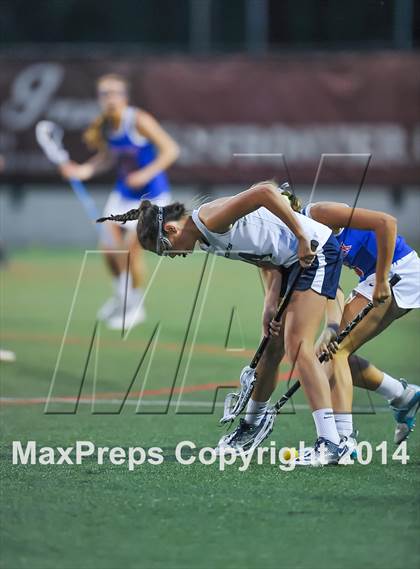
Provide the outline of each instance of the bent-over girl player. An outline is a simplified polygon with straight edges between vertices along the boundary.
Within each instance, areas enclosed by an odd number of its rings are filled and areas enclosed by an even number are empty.
[[[138,239],[144,248],[160,255],[166,254],[172,257],[191,253],[197,242],[203,250],[235,260],[245,261],[261,267],[267,267],[278,270],[296,265],[298,260],[306,269],[298,280],[283,318],[286,355],[298,365],[304,391],[312,411],[318,437],[315,446],[315,458],[335,465],[347,456],[349,450],[345,442],[341,443],[332,412],[331,394],[327,377],[315,354],[315,336],[325,313],[327,300],[335,298],[342,264],[341,255],[337,241],[328,227],[293,211],[272,182],[262,182],[235,196],[217,199],[201,206],[189,215],[182,204],[176,203],[163,208],[144,200],[139,207],[121,215],[111,215],[98,221],[112,220],[124,223],[130,220],[138,220],[137,231]],[[251,428],[246,421],[242,420],[238,432],[245,432]],[[310,241],[319,243],[314,254],[311,248]]]
[[[160,206],[170,203],[170,187],[165,171],[176,159],[179,152],[177,144],[150,114],[143,110],[130,106],[128,100],[128,83],[122,76],[115,74],[101,76],[97,83],[97,92],[101,113],[83,135],[89,147],[97,152],[92,158],[82,164],[69,161],[60,167],[62,173],[65,177],[86,180],[114,165],[117,167],[117,178],[115,186],[105,205],[104,215],[109,216],[112,212],[134,208],[138,208],[140,201],[145,198]],[[109,223],[113,239],[113,248],[103,242],[100,247],[104,250],[108,267],[113,277],[114,294],[102,307],[98,314],[99,318],[105,320],[110,328],[120,330],[123,326],[124,297],[128,278],[125,321],[126,329],[142,321],[145,316],[144,309],[137,310],[142,299],[142,286],[145,274],[144,261],[135,232],[136,222],[130,221],[123,228]],[[127,274],[127,261],[125,257],[113,251],[113,250],[129,250],[129,274]]]

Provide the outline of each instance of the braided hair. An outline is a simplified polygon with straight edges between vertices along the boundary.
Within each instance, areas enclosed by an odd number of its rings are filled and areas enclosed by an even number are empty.
[[[140,204],[139,208],[130,210],[122,214],[117,214],[99,218],[96,222],[101,223],[107,221],[111,221],[118,222],[124,225],[128,221],[138,220],[137,229],[137,235],[139,242],[143,248],[151,251],[156,252],[156,245],[159,228],[158,217],[159,207],[153,204],[148,200],[142,200]],[[187,212],[186,207],[181,202],[175,202],[162,208],[163,212],[163,224],[170,221],[179,221]]]
[[[102,223],[106,221],[110,221],[119,222],[124,225],[128,221],[134,221],[139,219],[140,208],[136,209],[132,209],[128,211],[123,214],[112,214],[108,217],[101,217],[96,220],[97,223]]]

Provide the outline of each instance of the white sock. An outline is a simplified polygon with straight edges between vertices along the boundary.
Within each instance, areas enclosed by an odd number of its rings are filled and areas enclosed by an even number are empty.
[[[352,414],[350,413],[339,413],[334,415],[336,428],[339,435],[347,436],[347,437],[351,435],[353,431],[353,427]]]
[[[118,277],[114,276],[112,279],[112,285],[114,290],[114,294],[118,296],[119,294],[119,290],[120,282],[119,275]]]
[[[133,288],[129,290],[128,291],[128,302],[131,306],[135,306],[137,307],[142,299],[143,295],[143,289],[139,288]]]
[[[389,401],[399,397],[404,393],[404,387],[400,381],[384,373],[383,379],[380,385],[375,392],[385,397]]]
[[[267,409],[268,400],[264,402],[260,402],[250,399],[247,405],[245,420],[248,424],[252,425],[257,426],[259,425]]]
[[[122,301],[124,301],[126,294],[126,289],[127,291],[127,296],[132,288],[132,278],[130,273],[127,274],[127,271],[122,271],[124,272],[121,272],[118,278],[118,289],[117,289],[119,297]],[[127,276],[128,278],[128,284],[127,281]]]
[[[318,409],[312,413],[315,424],[318,437],[322,437],[338,445],[340,442],[340,438],[336,426],[333,412],[331,408],[326,408],[322,409]]]

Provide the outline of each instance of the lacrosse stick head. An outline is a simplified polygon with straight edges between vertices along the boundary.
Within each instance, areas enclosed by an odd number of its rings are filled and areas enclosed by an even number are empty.
[[[220,420],[220,424],[230,423],[244,410],[251,396],[256,382],[255,369],[249,366],[245,366],[242,371],[240,377],[240,391],[227,394],[224,404],[224,412],[223,416]]]
[[[53,163],[58,165],[67,162],[69,159],[69,154],[63,147],[62,141],[63,137],[63,129],[54,122],[46,120],[39,121],[36,126],[35,131],[37,141],[43,150],[49,160]]]
[[[245,440],[238,438],[238,434],[240,437],[240,427],[222,437],[219,441],[215,449],[217,455],[219,456],[226,453],[238,455],[247,456],[253,453],[257,447],[261,445],[265,439],[267,439],[272,432],[276,415],[272,408],[268,409],[255,432]]]
[[[224,403],[224,410],[223,417],[219,420],[220,424],[227,424],[232,422],[236,417],[235,408],[236,410],[239,400],[239,393],[235,392],[231,392],[226,395]]]

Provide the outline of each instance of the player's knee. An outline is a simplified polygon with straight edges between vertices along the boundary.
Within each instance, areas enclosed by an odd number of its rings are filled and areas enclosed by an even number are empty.
[[[311,342],[296,336],[293,336],[286,339],[285,348],[286,355],[290,362],[295,362],[313,359],[314,355],[314,347]]]
[[[350,349],[346,347],[340,347],[334,356],[334,360],[338,362],[344,361],[349,359],[352,353]]]
[[[353,354],[349,356],[349,363],[352,373],[362,373],[372,364],[363,357]]]

